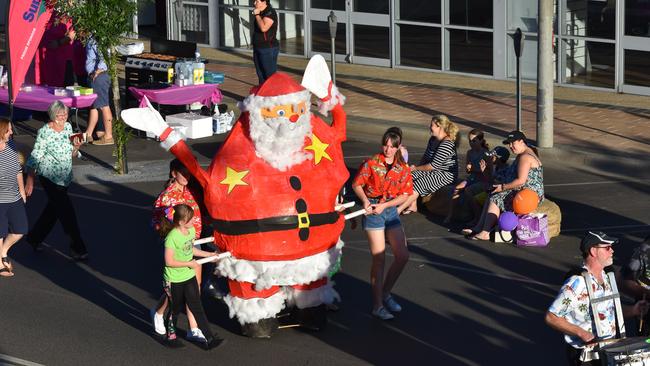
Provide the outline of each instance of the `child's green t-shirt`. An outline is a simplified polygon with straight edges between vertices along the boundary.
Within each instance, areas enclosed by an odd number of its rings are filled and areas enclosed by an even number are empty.
[[[195,234],[195,228],[190,228],[187,235],[182,234],[180,230],[175,228],[170,231],[165,240],[165,248],[169,248],[174,250],[174,258],[178,261],[191,261],[193,258],[193,245]],[[171,267],[165,266],[164,273],[164,280],[174,283],[178,283],[186,281],[195,276],[195,273],[193,269],[189,267]]]

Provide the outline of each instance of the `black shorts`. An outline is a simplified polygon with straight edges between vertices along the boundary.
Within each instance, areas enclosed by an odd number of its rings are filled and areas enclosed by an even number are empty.
[[[0,238],[6,237],[9,232],[16,234],[26,234],[28,231],[28,222],[24,203],[21,197],[18,201],[11,203],[0,203]]]

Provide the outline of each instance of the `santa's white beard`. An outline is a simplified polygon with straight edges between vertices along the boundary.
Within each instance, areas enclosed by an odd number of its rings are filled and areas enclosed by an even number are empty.
[[[277,118],[261,118],[259,111],[251,111],[249,116],[250,122],[250,133],[257,155],[267,162],[273,167],[279,170],[283,171],[308,159],[311,156],[303,151],[304,141],[306,137],[311,135],[311,113],[308,111],[304,114],[295,122],[290,122],[288,118],[279,117]]]

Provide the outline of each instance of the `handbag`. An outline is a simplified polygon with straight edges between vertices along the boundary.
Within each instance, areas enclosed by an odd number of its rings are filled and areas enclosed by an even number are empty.
[[[518,225],[516,229],[516,242],[517,246],[534,246],[538,247],[547,245],[550,240],[548,232],[548,218],[546,214],[527,214],[519,217]]]
[[[515,239],[514,231],[511,231],[501,230],[496,229],[490,232],[490,241],[491,241],[495,243],[513,243]]]

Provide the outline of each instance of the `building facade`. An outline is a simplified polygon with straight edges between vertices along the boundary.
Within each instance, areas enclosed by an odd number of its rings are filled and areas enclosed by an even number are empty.
[[[338,22],[335,45],[337,61],[397,68],[409,68],[434,72],[457,73],[497,79],[515,78],[516,65],[511,34],[520,27],[526,37],[521,61],[523,79],[536,79],[537,35],[537,0],[270,0],[279,17],[278,35],[282,54],[308,58],[317,52],[330,59],[330,38],[327,17],[333,10]],[[557,84],[650,96],[650,0],[555,0],[554,36],[555,80]],[[205,46],[227,49],[250,49],[253,0],[141,0],[135,28],[162,30],[160,36],[172,39],[196,42]],[[181,11],[175,11],[176,4],[182,4]]]

